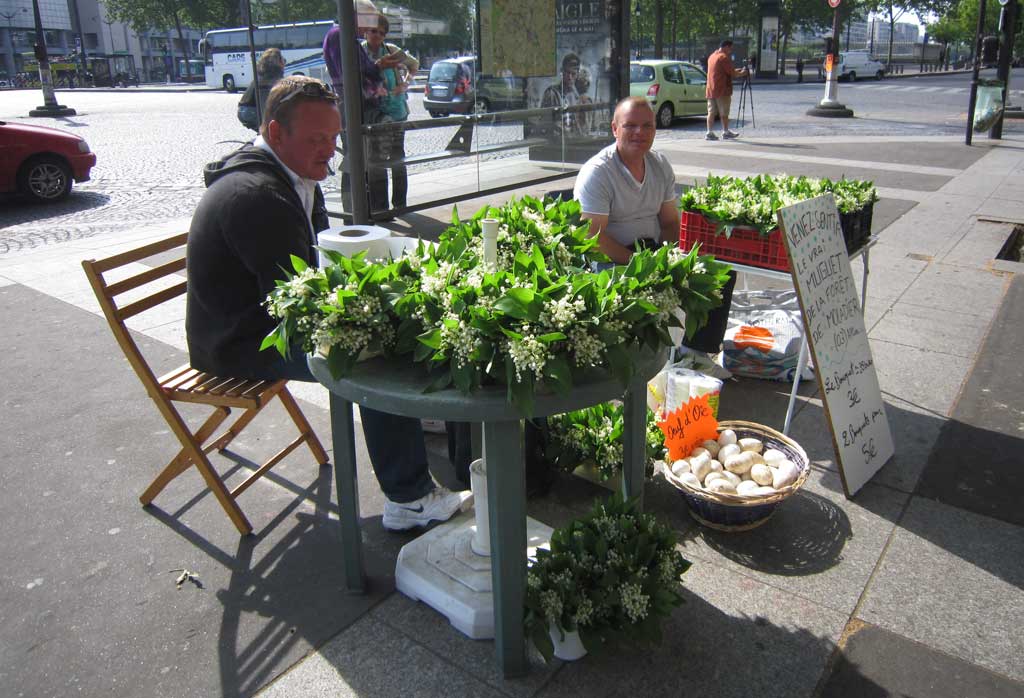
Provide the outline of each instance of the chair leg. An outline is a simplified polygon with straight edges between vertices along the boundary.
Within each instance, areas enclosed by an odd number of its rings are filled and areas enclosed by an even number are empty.
[[[140,497],[140,501],[144,507],[149,505],[158,494],[176,477],[193,465],[187,453],[183,447],[161,472]],[[213,412],[194,435],[196,442],[201,446],[207,440],[226,418],[231,413],[229,408],[221,406],[215,408]]]
[[[168,401],[162,402],[158,401],[158,405],[182,446],[182,451],[147,491],[143,496],[143,505],[148,504],[166,483],[160,481],[182,457],[189,465],[194,465],[241,535],[247,535],[252,532],[252,526],[236,503],[203,451],[203,447]],[[228,409],[211,415],[196,434],[206,431],[212,432],[227,415]],[[145,501],[146,496],[152,491],[149,501]]]
[[[219,476],[206,456],[196,444],[191,450],[193,450],[192,457],[197,459],[195,465],[211,490],[241,535],[249,535],[252,531],[252,527],[247,518],[242,512]]]
[[[259,413],[261,408],[249,408],[229,427],[227,431],[218,438],[210,447],[207,451],[214,449],[222,452],[245,428]]]
[[[322,445],[299,406],[286,387],[283,387],[278,395],[299,431],[304,437],[314,457],[320,465],[326,464],[329,459]]]

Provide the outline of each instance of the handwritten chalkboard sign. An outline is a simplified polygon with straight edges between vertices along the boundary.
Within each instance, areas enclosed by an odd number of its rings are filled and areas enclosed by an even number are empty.
[[[894,454],[894,446],[883,403],[859,300],[842,233],[838,211],[831,193],[778,210],[778,220],[786,242],[794,284],[799,296],[806,335],[812,352],[837,455],[843,486],[847,496],[853,496]]]

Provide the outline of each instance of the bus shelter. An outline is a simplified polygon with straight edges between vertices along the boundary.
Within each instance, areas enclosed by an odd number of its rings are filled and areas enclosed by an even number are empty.
[[[456,55],[434,60],[428,71],[420,70],[423,87],[422,110],[413,109],[405,120],[379,119],[367,124],[362,106],[358,40],[378,21],[361,2],[338,0],[346,148],[340,167],[347,173],[342,190],[327,199],[330,214],[354,223],[387,220],[404,213],[573,176],[583,162],[613,141],[610,128],[613,106],[628,93],[628,18],[621,3],[609,0],[582,3],[559,0],[478,0],[471,9],[471,50],[449,51]],[[400,205],[369,196],[368,183],[387,180],[395,168],[406,168],[410,183],[407,199]],[[391,30],[386,41],[402,46],[402,33]]]

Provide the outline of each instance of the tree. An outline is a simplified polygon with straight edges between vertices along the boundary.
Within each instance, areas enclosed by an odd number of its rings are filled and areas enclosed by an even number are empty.
[[[183,35],[182,26],[202,26],[202,22],[195,19],[213,16],[211,0],[105,0],[106,14],[117,21],[128,24],[138,34],[153,30],[166,31],[174,26],[180,42],[184,48],[186,63],[190,57],[189,44]]]
[[[898,5],[892,0],[876,0],[875,4],[871,7],[872,11],[885,17],[889,27],[889,33],[887,65],[891,66],[896,22],[906,14],[912,14],[920,19],[929,14],[936,3],[930,0],[902,0]]]

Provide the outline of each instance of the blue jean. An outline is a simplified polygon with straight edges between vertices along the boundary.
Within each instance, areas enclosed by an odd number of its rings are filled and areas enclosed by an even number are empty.
[[[384,495],[393,502],[404,503],[414,501],[430,493],[435,486],[429,471],[422,429],[420,420],[386,413],[360,406],[360,412],[364,436],[373,469]],[[308,366],[305,353],[298,347],[293,347],[289,358],[281,357],[265,371],[264,379],[284,379],[317,383]]]

